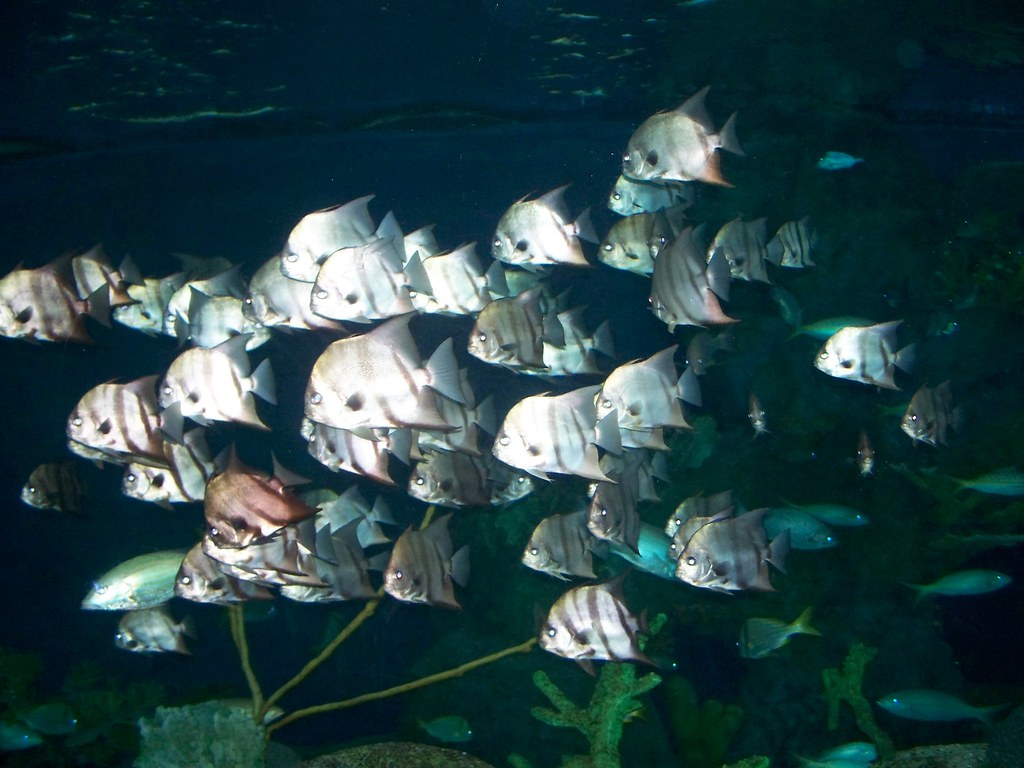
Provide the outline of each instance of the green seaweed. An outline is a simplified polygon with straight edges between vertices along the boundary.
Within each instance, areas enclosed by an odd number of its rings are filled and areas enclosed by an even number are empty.
[[[583,734],[589,742],[589,752],[584,755],[563,756],[561,768],[620,768],[619,748],[624,722],[639,706],[637,698],[660,684],[661,676],[655,673],[649,673],[637,678],[635,665],[628,663],[608,663],[602,666],[587,707],[580,707],[561,691],[543,671],[539,670],[533,674],[533,682],[555,708],[535,707],[530,711],[534,717],[544,723],[555,727],[574,728]],[[656,634],[664,625],[666,617],[660,613],[651,623],[650,635]],[[517,766],[529,765],[520,756],[510,756],[510,762]]]
[[[828,705],[828,730],[837,730],[840,703],[845,700],[852,708],[858,728],[874,742],[881,758],[885,759],[895,753],[894,745],[890,737],[875,721],[870,703],[863,694],[862,687],[865,668],[876,655],[877,649],[866,646],[861,643],[853,643],[841,668],[823,669],[822,674],[825,695]]]
[[[699,702],[695,691],[688,681],[681,677],[674,677],[667,681],[663,691],[678,752],[686,756],[688,765],[692,768],[715,768],[721,765],[729,745],[739,727],[743,714],[741,707],[722,703],[713,699]]]

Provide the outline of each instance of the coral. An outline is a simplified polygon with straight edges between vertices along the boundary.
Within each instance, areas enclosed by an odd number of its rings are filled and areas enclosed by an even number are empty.
[[[157,707],[154,719],[140,719],[139,726],[142,743],[141,755],[134,764],[135,768],[179,768],[183,766],[203,766],[207,768],[264,768],[265,737],[263,728],[255,723],[250,712],[236,706],[229,706],[223,702],[211,701],[199,704],[180,707]]]
[[[734,705],[726,705],[714,699],[699,703],[693,687],[683,677],[673,677],[665,683],[664,695],[678,751],[687,757],[687,765],[693,768],[716,768],[722,764],[725,753],[742,720],[742,709]]]
[[[875,721],[870,704],[863,694],[862,685],[865,668],[877,653],[877,649],[871,648],[860,643],[855,643],[851,647],[841,669],[836,668],[822,670],[822,677],[828,708],[828,729],[835,730],[838,726],[839,705],[844,700],[852,707],[857,725],[875,744],[881,757],[885,758],[893,755],[895,750],[891,738]]]
[[[624,722],[638,707],[637,697],[651,690],[661,682],[661,677],[655,673],[649,673],[638,678],[634,664],[622,663],[607,663],[602,667],[587,708],[579,707],[562,692],[543,671],[537,671],[533,676],[534,683],[556,709],[536,707],[531,710],[532,715],[542,722],[557,727],[570,727],[579,731],[589,740],[590,750],[588,755],[567,756],[563,759],[562,768],[618,768],[620,761],[618,749]],[[650,634],[656,634],[665,623],[665,615],[658,615],[651,625]]]
[[[771,762],[769,758],[762,756],[751,756],[724,766],[721,768],[769,768]]]

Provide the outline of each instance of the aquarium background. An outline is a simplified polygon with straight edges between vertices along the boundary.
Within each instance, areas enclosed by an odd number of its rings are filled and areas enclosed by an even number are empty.
[[[818,342],[791,336],[766,286],[734,281],[728,313],[738,318],[737,349],[704,377],[698,430],[674,435],[661,504],[643,503],[641,518],[657,525],[688,495],[731,488],[748,509],[791,501],[847,503],[872,516],[870,526],[841,530],[837,549],[793,553],[787,574],[774,573],[775,593],[716,594],[635,572],[625,582],[630,605],[669,620],[649,645],[663,678],[623,730],[622,765],[704,766],[761,754],[782,767],[841,742],[863,739],[848,708],[829,731],[821,670],[840,666],[854,642],[878,649],[862,684],[868,701],[899,688],[940,688],[977,704],[1022,703],[1022,506],[1013,498],[960,492],[953,480],[1024,463],[1021,402],[1024,217],[1024,28],[1012,4],[834,2],[523,2],[361,3],[14,2],[2,11],[0,217],[5,244],[4,273],[102,243],[115,260],[129,253],[147,276],[176,271],[172,253],[227,257],[247,275],[278,250],[303,214],[371,193],[375,218],[392,209],[407,232],[430,223],[446,248],[475,240],[486,254],[497,219],[517,199],[565,184],[573,212],[589,206],[601,235],[617,217],[605,208],[627,139],[642,120],[711,84],[708,107],[717,125],[735,110],[746,157],[723,158],[732,189],[702,186],[691,217],[715,227],[737,216],[779,223],[810,215],[823,242],[813,269],[772,273],[810,319],[843,314],[902,320],[918,347],[918,366],[898,393],[835,381],[812,368]],[[112,645],[118,615],[78,608],[93,578],[134,554],[194,544],[204,525],[199,505],[166,510],[122,497],[118,468],[81,465],[88,491],[82,518],[31,509],[17,499],[22,484],[37,464],[66,458],[64,422],[80,396],[95,384],[162,372],[179,351],[173,340],[146,337],[116,325],[95,330],[96,345],[0,343],[1,464],[6,525],[0,544],[5,722],[30,705],[62,700],[101,711],[112,727],[98,740],[77,748],[54,736],[35,749],[0,753],[12,765],[131,764],[133,720],[154,708],[248,695],[223,609],[174,601],[172,610],[199,623],[191,657],[129,654]],[[452,537],[471,546],[473,573],[459,613],[387,600],[323,668],[281,702],[286,711],[396,685],[524,641],[566,585],[522,567],[518,559],[532,528],[545,514],[568,511],[585,499],[586,481],[563,476],[509,507],[455,511]],[[295,722],[273,736],[305,759],[356,741],[433,741],[416,723],[456,714],[471,721],[474,740],[457,746],[497,767],[516,752],[540,768],[587,749],[580,734],[539,724],[530,709],[548,704],[530,678],[539,669],[582,705],[595,683],[571,662],[535,649],[417,692]],[[305,380],[328,335],[276,335],[255,357],[270,356],[278,379],[279,406],[260,408],[273,432],[222,428],[247,463],[269,470],[271,450],[288,467],[338,491],[356,481],[369,497],[381,493],[402,522],[418,521],[425,506],[396,490],[328,472],[307,455],[298,431]],[[688,341],[696,328],[667,329],[648,309],[649,281],[596,264],[590,269],[555,268],[549,281],[587,308],[590,325],[610,319],[618,364]],[[288,679],[360,606],[308,606],[279,599],[246,615],[255,671],[268,691]],[[599,383],[599,376],[552,383],[489,368],[463,352],[471,320],[426,316],[413,329],[422,351],[451,335],[478,393],[494,393],[500,414],[524,395]],[[916,446],[899,428],[900,415],[915,388],[949,379],[967,418],[947,447]],[[755,615],[792,620],[809,604],[822,638],[799,637],[766,659],[741,659],[736,646],[742,621]],[[968,567],[1000,570],[1016,582],[991,595],[914,601],[905,585]],[[978,722],[930,723],[896,718],[875,707],[874,716],[898,747],[987,740],[990,731]],[[860,478],[853,460],[861,427],[872,434],[878,461],[874,476]],[[771,433],[755,440],[746,415],[751,387],[766,406]],[[815,164],[828,151],[844,151],[865,161],[844,171],[824,172]],[[597,565],[603,577],[625,565],[611,556]]]

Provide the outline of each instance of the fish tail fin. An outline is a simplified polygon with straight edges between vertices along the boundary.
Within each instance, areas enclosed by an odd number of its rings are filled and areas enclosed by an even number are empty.
[[[252,385],[252,392],[265,401],[272,404],[277,404],[275,379],[271,366],[269,357],[257,366],[251,377]]]
[[[425,366],[430,376],[430,387],[446,397],[460,404],[465,404],[465,398],[462,391],[458,366],[453,349],[453,341],[450,336],[438,346],[427,362]]]
[[[912,373],[916,358],[916,348],[914,342],[897,351],[893,359],[894,365],[907,373]]]
[[[768,546],[765,559],[781,572],[786,574],[786,561],[791,547],[790,540],[790,530],[787,528],[774,538]]]
[[[977,719],[984,723],[986,725],[991,725],[993,721],[994,716],[1010,706],[1010,702],[979,708],[977,712]]]
[[[735,111],[727,120],[720,130],[719,135],[722,148],[730,152],[739,156],[746,156],[736,134],[735,125],[737,114]]]
[[[698,407],[702,406],[702,395],[699,381],[696,374],[689,365],[684,371],[677,381],[676,388],[678,398],[685,402]]]
[[[733,189],[734,185],[727,181],[722,174],[721,169],[721,162],[719,153],[712,151],[708,156],[702,169],[699,175],[699,180],[708,183]]]
[[[187,616],[177,625],[181,633],[191,638],[196,638],[197,636],[196,624],[194,618],[191,616]]]
[[[609,321],[605,319],[597,328],[593,334],[593,350],[607,357],[615,357],[614,343],[610,328]]]
[[[792,624],[792,630],[796,633],[814,636],[822,636],[822,633],[810,624],[813,610],[813,606],[808,606]]]
[[[108,285],[104,283],[87,297],[85,304],[86,306],[86,314],[107,328],[111,327],[110,314],[110,293]]]
[[[588,207],[581,212],[572,225],[572,230],[576,237],[582,240],[593,243],[599,243],[600,239],[597,234],[591,219],[590,207]]]

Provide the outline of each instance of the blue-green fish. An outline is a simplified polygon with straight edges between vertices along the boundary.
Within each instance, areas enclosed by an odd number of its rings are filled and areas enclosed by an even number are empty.
[[[969,596],[989,593],[1008,586],[1013,580],[1010,576],[997,571],[981,569],[972,569],[950,573],[929,584],[924,585],[906,584],[917,592],[915,605],[924,597],[931,594],[936,594],[948,596]]]
[[[927,689],[905,689],[885,695],[875,702],[878,706],[895,715],[909,719],[934,722],[949,722],[967,719],[977,719],[986,724],[991,723],[992,716],[1007,705],[1003,704],[984,707],[976,707],[949,693]]]
[[[671,550],[672,539],[665,535],[664,531],[656,526],[641,522],[639,530],[637,552],[618,542],[609,541],[609,550],[643,571],[672,581],[676,580],[675,573],[678,553]]]
[[[1024,496],[1024,473],[1012,467],[1005,467],[979,476],[972,479],[958,480],[961,487],[978,491],[984,493],[1005,496]]]
[[[782,499],[788,507],[810,514],[822,522],[839,527],[854,527],[866,525],[870,522],[868,516],[851,507],[837,504],[822,503],[816,504],[796,504],[786,499]]]
[[[790,537],[790,545],[793,549],[806,550],[817,550],[837,547],[840,541],[833,531],[822,521],[813,515],[793,507],[772,508],[764,519],[764,529],[769,538],[773,538],[788,529]]]
[[[82,602],[82,608],[86,610],[134,610],[158,606],[174,597],[174,587],[177,574],[186,553],[182,550],[165,550],[142,555],[123,562],[98,578]]]
[[[74,731],[77,724],[77,720],[71,708],[66,704],[58,702],[38,706],[18,717],[22,722],[38,733],[53,735],[65,735]]]
[[[43,740],[41,736],[31,729],[21,724],[0,721],[0,751],[11,751],[25,749],[41,744]]]
[[[875,745],[869,742],[849,742],[824,751],[813,758],[798,756],[801,768],[865,768],[877,759],[878,755]]]
[[[741,629],[739,645],[740,655],[744,658],[762,658],[787,644],[793,635],[802,634],[821,636],[820,632],[810,625],[812,609],[809,605],[792,624],[776,619],[759,617],[747,619]]]
[[[863,158],[855,157],[847,153],[838,151],[828,151],[821,156],[817,163],[817,168],[828,171],[845,170],[865,161]]]
[[[460,716],[442,716],[426,722],[418,721],[421,728],[434,738],[440,741],[448,743],[456,743],[467,742],[472,739],[473,734],[469,724],[465,718]]]

